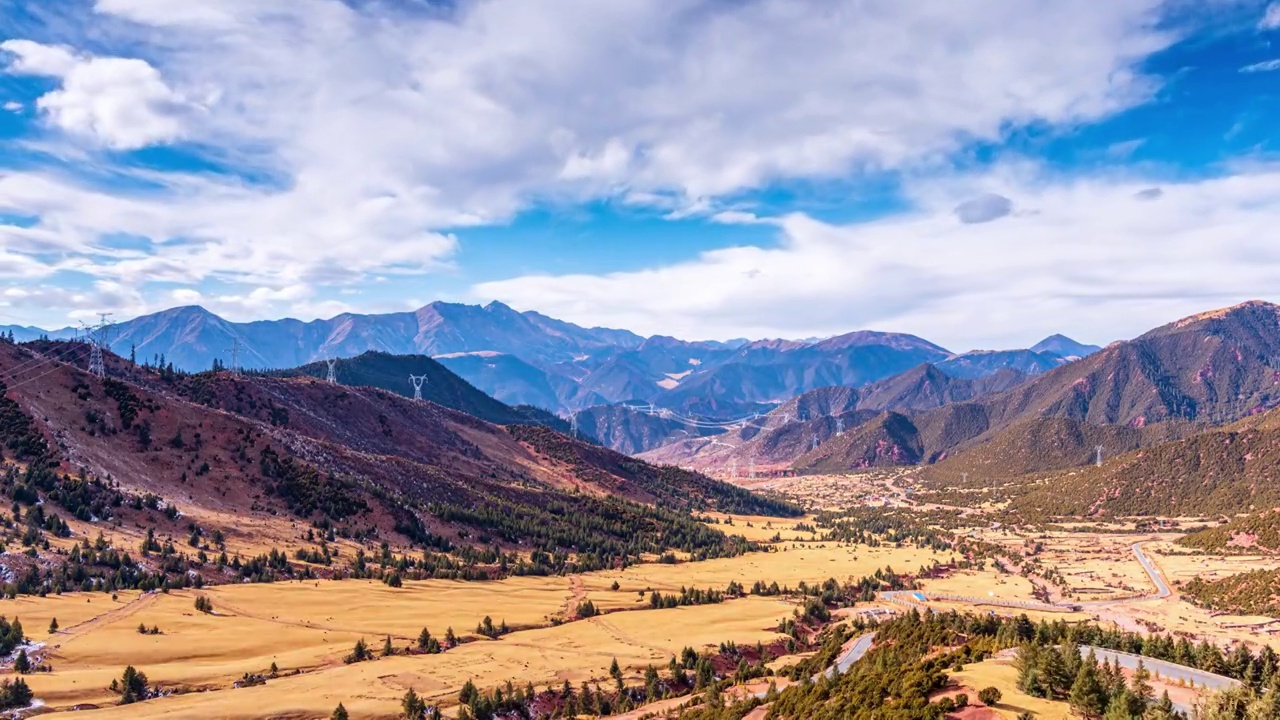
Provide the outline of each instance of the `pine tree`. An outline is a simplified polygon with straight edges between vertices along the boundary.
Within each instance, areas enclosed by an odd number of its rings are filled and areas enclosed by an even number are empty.
[[[21,674],[26,674],[31,672],[32,666],[29,658],[25,649],[20,649],[16,657],[14,663],[14,672]]]
[[[395,651],[392,642],[390,635],[386,636],[384,645],[382,651],[382,656],[387,657],[393,655]]]
[[[340,702],[331,715],[330,720],[349,720],[348,713],[343,704]]]
[[[124,705],[142,701],[148,699],[149,695],[148,680],[145,674],[137,670],[132,666],[127,666],[122,676],[120,686],[122,694],[120,704]]]
[[[1061,654],[1053,650],[1043,652],[1040,670],[1040,675],[1048,697],[1053,698],[1063,697],[1068,694],[1072,685],[1072,678],[1068,673],[1067,665]]]
[[[56,617],[51,619],[48,631],[50,635],[58,632],[59,626]]]
[[[1151,705],[1143,716],[1144,720],[1176,720],[1179,716],[1174,706],[1167,690],[1162,693],[1161,698]]]
[[[426,704],[416,693],[414,689],[410,688],[403,697],[402,702],[403,717],[409,720],[422,720],[426,712]]]
[[[1100,681],[1095,657],[1091,654],[1088,660],[1082,665],[1070,690],[1069,699],[1070,706],[1075,713],[1086,720],[1096,720],[1101,717],[1106,708],[1108,701],[1107,695]]]
[[[1150,683],[1151,673],[1140,659],[1138,665],[1131,680],[1129,690],[1133,697],[1135,714],[1141,714],[1154,700],[1154,690]]]

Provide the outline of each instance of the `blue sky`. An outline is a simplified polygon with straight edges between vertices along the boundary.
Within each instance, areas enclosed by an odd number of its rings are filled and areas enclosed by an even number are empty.
[[[106,310],[121,318],[193,302],[236,320],[402,310],[440,299],[475,303],[496,299],[580,323],[699,338],[827,335],[862,328],[913,332],[955,349],[1024,346],[1054,331],[1104,343],[1200,310],[1257,297],[1280,301],[1280,166],[1280,5],[1242,0],[1116,0],[1106,3],[1002,0],[904,4],[887,0],[774,0],[462,1],[450,4],[272,0],[59,0],[0,0],[7,34],[0,39],[0,322],[61,326]]]

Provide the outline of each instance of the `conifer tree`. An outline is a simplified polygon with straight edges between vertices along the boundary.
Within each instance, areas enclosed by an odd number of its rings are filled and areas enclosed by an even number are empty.
[[[1099,674],[1095,657],[1091,654],[1089,659],[1082,665],[1070,690],[1069,699],[1070,706],[1075,713],[1086,720],[1096,720],[1102,717],[1108,703],[1108,697],[1099,679]]]

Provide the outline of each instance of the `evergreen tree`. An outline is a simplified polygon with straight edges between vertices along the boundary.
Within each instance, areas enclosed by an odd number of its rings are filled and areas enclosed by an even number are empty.
[[[125,705],[146,700],[150,695],[147,676],[132,666],[127,666],[122,676],[120,687],[122,694],[120,704]]]
[[[426,713],[426,704],[416,693],[414,689],[410,688],[403,697],[402,702],[403,717],[407,720],[423,720]]]
[[[392,642],[390,635],[387,635],[384,644],[382,651],[382,656],[387,657],[393,655],[395,651]]]
[[[19,674],[25,674],[30,673],[32,669],[32,665],[25,649],[20,649],[14,661],[14,671]]]
[[[1100,681],[1096,658],[1091,653],[1089,658],[1083,663],[1070,690],[1069,699],[1070,706],[1075,713],[1086,720],[1096,720],[1102,717],[1108,704],[1109,699]]]
[[[1177,720],[1180,715],[1174,707],[1171,699],[1167,690],[1162,693],[1161,698],[1151,705],[1143,716],[1143,720]]]
[[[48,631],[50,635],[58,632],[59,626],[56,617],[51,619]]]
[[[1150,683],[1151,673],[1140,659],[1138,665],[1131,680],[1129,688],[1134,702],[1137,706],[1135,714],[1141,714],[1154,700],[1154,689]]]
[[[1042,653],[1042,663],[1040,669],[1040,675],[1048,697],[1053,698],[1065,697],[1069,692],[1072,686],[1072,678],[1068,673],[1067,665],[1061,653],[1050,649]]]
[[[349,720],[348,713],[343,704],[340,702],[331,715],[330,720]]]

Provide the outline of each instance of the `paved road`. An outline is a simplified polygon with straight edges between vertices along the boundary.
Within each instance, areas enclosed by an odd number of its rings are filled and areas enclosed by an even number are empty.
[[[857,638],[847,651],[837,659],[835,664],[822,673],[815,674],[812,679],[815,683],[824,675],[829,678],[837,674],[844,674],[871,649],[876,632],[869,632]],[[767,690],[754,693],[752,697],[763,699],[767,694]]]
[[[1146,555],[1142,548],[1145,542],[1137,542],[1130,546],[1138,560],[1157,588],[1157,593],[1156,598],[1166,598],[1170,596],[1172,592],[1164,580],[1160,571],[1154,564],[1152,560]]]
[[[1092,650],[1099,662],[1114,662],[1129,670],[1136,670],[1140,661],[1150,671],[1164,679],[1219,691],[1239,686],[1241,682],[1231,678],[1160,660],[1091,646],[1080,647],[1082,657],[1087,657]],[[1193,707],[1175,701],[1174,705],[1176,709],[1190,716],[1193,712]]]
[[[1157,673],[1163,678],[1218,690],[1224,690],[1240,686],[1240,681],[1224,676],[1157,659],[1091,646],[1081,646],[1082,656],[1087,656],[1090,651],[1094,652],[1100,662],[1108,661],[1117,662],[1126,669],[1135,670],[1141,661],[1151,673]]]
[[[859,660],[871,649],[875,636],[875,632],[870,632],[859,637],[845,654],[839,658],[835,664],[826,671],[827,678],[837,674],[845,674],[853,664]]]
[[[1126,598],[1101,600],[1075,603],[1044,603],[1028,601],[1008,601],[991,598],[963,598],[955,596],[933,596],[913,591],[886,591],[878,594],[880,599],[900,605],[908,604],[925,607],[931,599],[966,602],[973,604],[1028,610],[1067,611],[1082,609],[1104,607],[1145,600],[1166,598],[1172,595],[1172,591],[1164,580],[1160,570],[1143,550],[1144,540],[1131,545],[1131,549],[1140,564],[1156,587],[1156,593]],[[916,595],[924,595],[924,600],[919,599]]]

